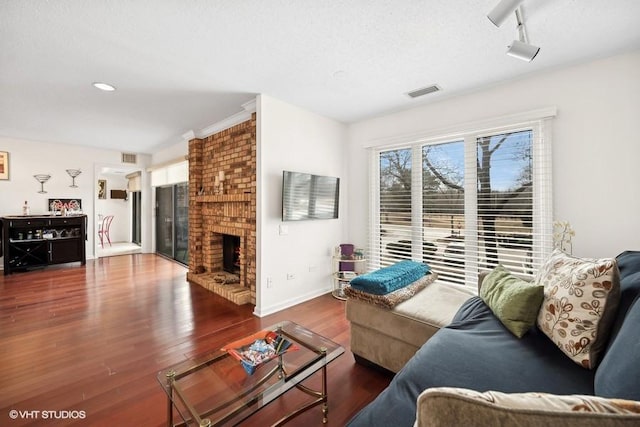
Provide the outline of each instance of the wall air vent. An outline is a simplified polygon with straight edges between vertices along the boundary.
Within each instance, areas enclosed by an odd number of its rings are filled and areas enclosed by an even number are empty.
[[[132,164],[136,164],[137,162],[137,155],[134,153],[121,153],[121,159],[122,163]]]
[[[416,98],[428,94],[437,92],[441,90],[439,86],[435,85],[431,85],[431,86],[426,87],[415,90],[407,93],[408,96],[412,98]]]

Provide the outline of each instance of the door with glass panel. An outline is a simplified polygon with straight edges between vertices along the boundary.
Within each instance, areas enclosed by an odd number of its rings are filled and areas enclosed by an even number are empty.
[[[130,193],[132,212],[132,242],[138,245],[142,245],[141,238],[142,221],[141,206],[141,191],[133,191]]]
[[[175,185],[156,187],[156,252],[167,257],[174,259],[184,264],[188,263],[188,183],[181,183]]]
[[[188,264],[188,207],[189,203],[188,196],[188,183],[185,183],[174,185],[174,233],[174,259],[184,264]]]
[[[156,187],[156,252],[171,258],[173,258],[173,223],[174,219],[173,208],[173,186]]]

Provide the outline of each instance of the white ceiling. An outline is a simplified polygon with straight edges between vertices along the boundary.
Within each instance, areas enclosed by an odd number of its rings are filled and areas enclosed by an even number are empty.
[[[144,154],[180,141],[185,131],[199,130],[241,111],[242,105],[261,92],[345,123],[423,104],[543,70],[640,49],[640,0],[524,0],[523,11],[530,42],[543,48],[531,64],[504,55],[507,46],[515,37],[515,17],[496,29],[485,16],[499,0],[58,0],[5,0],[0,3],[0,136],[94,146]],[[444,91],[413,100],[405,92],[437,83]],[[117,92],[100,92],[90,85],[97,80],[117,86]]]

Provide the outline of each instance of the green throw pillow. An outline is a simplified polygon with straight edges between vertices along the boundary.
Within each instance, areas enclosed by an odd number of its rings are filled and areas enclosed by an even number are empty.
[[[480,297],[490,308],[496,317],[504,324],[507,329],[520,338],[535,324],[544,296],[544,287],[523,280],[514,276],[501,265],[499,265],[484,278],[480,291]]]

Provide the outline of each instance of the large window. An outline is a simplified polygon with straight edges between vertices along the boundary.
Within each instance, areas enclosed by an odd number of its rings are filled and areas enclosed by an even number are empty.
[[[426,140],[388,149],[374,149],[372,157],[372,218],[370,232],[370,268],[378,268],[403,259],[412,259],[427,262],[444,282],[476,286],[478,272],[502,264],[519,275],[530,276],[551,247],[550,170],[549,148],[542,136],[542,122],[481,132],[471,132],[450,138]]]

